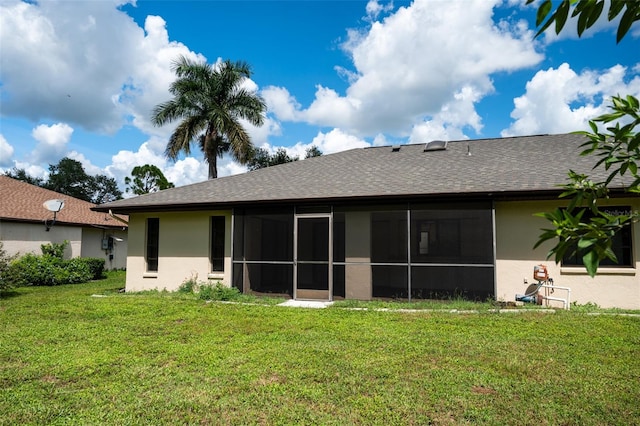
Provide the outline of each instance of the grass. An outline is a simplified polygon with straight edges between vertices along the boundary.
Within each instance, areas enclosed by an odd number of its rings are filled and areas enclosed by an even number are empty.
[[[640,390],[640,317],[604,315],[594,316],[581,312],[501,314],[481,310],[478,314],[452,314],[442,311],[406,312],[333,308],[314,310],[251,304],[206,303],[188,295],[153,292],[132,295],[117,293],[124,280],[121,272],[101,281],[73,286],[21,288],[2,295],[0,305],[0,425],[29,424],[270,424],[385,424],[495,424],[638,425]]]

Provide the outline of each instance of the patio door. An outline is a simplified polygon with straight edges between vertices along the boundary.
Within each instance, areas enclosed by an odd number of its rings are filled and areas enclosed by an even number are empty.
[[[294,234],[294,299],[332,300],[332,253],[331,214],[305,214],[296,216]]]

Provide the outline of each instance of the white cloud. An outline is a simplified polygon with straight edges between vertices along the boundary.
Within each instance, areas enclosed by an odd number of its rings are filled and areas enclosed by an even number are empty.
[[[0,74],[3,94],[3,115],[25,117],[35,122],[49,119],[71,123],[91,131],[114,133],[129,121],[148,134],[154,131],[149,119],[152,107],[162,101],[169,99],[168,87],[174,76],[170,69],[170,62],[181,54],[194,59],[203,59],[180,43],[169,41],[164,19],[152,16],[148,17],[143,30],[124,12],[117,8],[118,3],[105,1],[77,2],[18,2],[0,4],[0,36],[3,46]]]
[[[376,0],[369,0],[366,6],[366,11],[368,20],[372,21],[377,20],[381,13],[386,13],[393,10],[393,2],[391,1],[386,4],[382,4]]]
[[[179,161],[167,164],[163,170],[166,178],[176,186],[182,186],[193,183],[200,182],[207,180],[208,174],[208,166],[204,161],[198,160],[192,157],[189,157]]]
[[[0,167],[11,167],[12,163],[12,157],[14,152],[14,148],[9,143],[1,133],[0,136]]]
[[[494,90],[490,75],[497,72],[508,72],[536,65],[543,58],[534,48],[533,34],[523,21],[493,23],[493,8],[501,2],[484,0],[453,2],[417,0],[407,7],[401,7],[394,14],[372,24],[368,32],[351,30],[342,48],[351,56],[355,70],[351,74],[351,84],[344,97],[328,87],[318,87],[315,99],[308,109],[297,114],[309,122],[325,126],[339,127],[360,135],[372,135],[382,132],[397,135],[407,135],[412,126],[441,114],[440,118],[459,127],[470,126],[476,130],[482,127],[473,105]],[[473,93],[467,100],[465,108],[469,115],[442,115],[442,107],[458,94]],[[371,4],[371,12],[376,10],[375,4]],[[295,104],[290,100],[285,104],[290,106]]]
[[[370,146],[371,144],[360,138],[354,135],[347,133],[340,129],[336,128],[326,133],[319,132],[313,139],[310,144],[304,145],[304,150],[314,145],[320,149],[324,155],[356,148],[362,148]]]
[[[268,86],[261,91],[261,94],[265,100],[268,111],[276,116],[279,120],[294,121],[300,120],[299,113],[301,106],[285,87]]]
[[[601,72],[586,70],[579,74],[572,70],[569,64],[565,63],[556,69],[552,68],[540,71],[526,84],[526,92],[514,100],[515,107],[511,114],[514,121],[509,128],[502,131],[502,136],[508,136],[547,133],[564,133],[588,128],[587,121],[608,111],[609,96],[615,94],[640,96],[640,75],[627,77],[627,68],[617,65]]]
[[[99,167],[95,165],[83,154],[76,151],[72,151],[68,153],[65,156],[81,163],[87,175],[93,176],[101,174],[105,174],[105,171]],[[106,173],[108,177],[114,177],[107,173]]]
[[[49,163],[54,164],[58,162],[60,158],[65,156],[67,149],[67,145],[74,130],[67,123],[56,123],[58,124],[48,125],[42,124],[33,129],[32,136],[38,143],[36,147],[31,154],[31,161],[35,163]]]
[[[40,178],[46,180],[49,174],[48,170],[40,166],[25,162],[18,161],[14,161],[14,167],[18,169],[24,169],[27,174],[35,178]]]
[[[165,142],[160,138],[153,136],[141,145],[137,151],[121,150],[112,157],[112,164],[106,167],[106,174],[115,178],[124,191],[124,178],[130,175],[134,167],[149,164],[157,166],[163,173],[168,180],[178,187],[193,183],[205,181],[208,177],[208,164],[203,160],[202,155],[199,151],[194,152],[194,156],[182,158],[174,162],[167,160],[164,156]],[[218,173],[219,177],[245,172],[247,168],[232,161],[226,154],[222,159],[218,159]]]

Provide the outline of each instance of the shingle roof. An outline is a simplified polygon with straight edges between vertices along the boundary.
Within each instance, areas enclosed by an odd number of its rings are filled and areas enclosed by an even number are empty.
[[[0,220],[36,222],[53,219],[53,214],[44,208],[43,203],[51,199],[61,199],[65,201],[64,208],[57,215],[56,220],[58,224],[85,225],[111,228],[115,227],[122,228],[124,224],[105,214],[90,210],[94,204],[14,179],[0,174]]]
[[[566,183],[568,169],[583,173],[591,173],[596,157],[580,157],[580,145],[587,140],[582,136],[573,134],[561,134],[449,142],[446,150],[424,152],[425,144],[402,145],[397,152],[390,147],[361,148],[290,163],[158,192],[99,206],[98,210],[112,209],[119,212],[126,212],[172,208],[211,208],[217,205],[234,205],[253,202],[348,200],[375,198],[476,195],[529,193],[559,190],[558,185]]]

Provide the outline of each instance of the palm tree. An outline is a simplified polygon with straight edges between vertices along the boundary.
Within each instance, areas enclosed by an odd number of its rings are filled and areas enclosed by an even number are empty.
[[[175,161],[180,153],[190,154],[192,141],[197,141],[209,166],[209,179],[217,178],[217,158],[222,156],[225,152],[230,152],[233,158],[241,164],[246,164],[253,150],[253,146],[249,135],[242,125],[240,119],[246,120],[253,125],[259,126],[263,124],[266,105],[263,99],[255,93],[241,87],[244,80],[251,77],[250,65],[242,61],[232,62],[227,60],[215,66],[211,66],[205,62],[196,62],[181,56],[171,64],[177,78],[171,85],[169,91],[175,98],[158,105],[153,110],[152,121],[157,127],[176,120],[182,120],[169,139],[165,152],[166,157]]]

